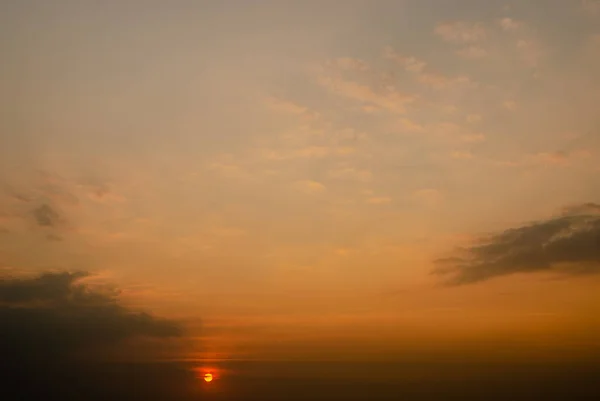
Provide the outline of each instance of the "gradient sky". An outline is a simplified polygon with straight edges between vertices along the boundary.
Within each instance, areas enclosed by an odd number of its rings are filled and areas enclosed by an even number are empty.
[[[387,358],[466,347],[475,352],[502,344],[502,351],[561,355],[597,344],[600,327],[597,275],[556,275],[554,259],[543,266],[509,268],[474,279],[458,274],[464,285],[444,286],[443,275],[433,273],[439,260],[485,236],[574,213],[595,224],[600,210],[600,1],[592,0],[477,1],[473,0],[169,1],[92,2],[86,1],[5,1],[0,7],[0,111],[0,268],[11,273],[68,269],[95,272],[94,281],[116,283],[129,303],[188,321],[198,346],[191,358]],[[600,254],[558,259],[597,268]]]

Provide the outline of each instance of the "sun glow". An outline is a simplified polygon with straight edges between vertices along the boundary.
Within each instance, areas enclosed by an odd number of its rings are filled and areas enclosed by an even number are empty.
[[[204,374],[203,378],[206,383],[207,381],[207,383],[212,381],[213,379],[213,375],[211,373],[208,373]]]

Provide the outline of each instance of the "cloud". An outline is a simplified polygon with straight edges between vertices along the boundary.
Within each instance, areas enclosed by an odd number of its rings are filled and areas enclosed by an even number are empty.
[[[362,83],[345,79],[341,77],[329,76],[320,76],[319,83],[333,93],[346,98],[363,103],[363,106],[369,106],[397,114],[404,114],[406,111],[406,106],[415,101],[415,97],[411,95],[405,94],[400,92],[393,87],[386,87],[385,89],[376,91],[371,87]]]
[[[537,41],[530,39],[521,39],[517,41],[516,46],[525,64],[530,67],[535,67],[539,65],[540,60],[543,55],[543,51],[540,45]]]
[[[372,173],[367,170],[362,170],[351,167],[339,167],[328,172],[328,177],[334,179],[347,179],[361,181],[366,182],[372,180]]]
[[[55,227],[61,222],[61,218],[57,211],[47,204],[43,204],[35,209],[32,212],[37,224],[43,227]]]
[[[367,203],[375,205],[379,205],[388,204],[392,202],[392,198],[388,197],[370,197],[372,198],[367,199]]]
[[[295,102],[286,99],[270,96],[265,99],[266,104],[271,110],[294,116],[298,116],[310,121],[315,119],[319,117],[319,114]]]
[[[480,133],[476,133],[478,134],[467,134],[463,135],[460,137],[461,141],[468,143],[473,143],[484,142],[486,139],[485,135]]]
[[[294,184],[297,189],[303,192],[308,193],[315,193],[322,192],[327,189],[326,188],[322,183],[316,181],[310,180],[300,180],[302,181],[298,181]]]
[[[505,31],[510,32],[517,31],[522,25],[522,23],[511,18],[507,17],[503,18],[501,18],[498,22],[499,26]]]
[[[547,152],[539,153],[533,156],[535,160],[542,164],[551,165],[567,165],[569,162],[569,154],[565,152],[561,151],[555,152]]]
[[[134,336],[168,337],[181,335],[181,330],[175,323],[156,319],[147,314],[131,312],[118,304],[114,294],[95,292],[77,282],[88,275],[84,273],[47,273],[34,278],[17,279],[19,278],[6,279],[0,282],[0,302],[3,318],[3,326],[6,330],[22,328],[20,319],[29,318],[37,321],[35,325],[36,330],[30,333],[20,332],[20,341],[26,342],[28,347],[41,348],[38,352],[60,353],[60,357],[66,357],[73,352],[98,345],[115,343]],[[16,348],[23,344],[15,344]]]
[[[232,178],[240,179],[247,178],[250,176],[248,172],[241,165],[234,161],[226,157],[221,157],[222,161],[213,161],[207,165],[208,170],[216,172],[225,177]]]
[[[590,151],[583,149],[567,151],[557,151],[541,152],[527,155],[519,160],[515,160],[508,162],[502,162],[501,164],[509,166],[560,166],[564,167],[568,166],[572,163],[578,161],[591,157]]]
[[[441,23],[436,26],[434,33],[447,42],[455,44],[472,43],[481,41],[486,38],[486,31],[481,23],[474,23],[459,21],[454,22]]]
[[[126,200],[123,196],[116,193],[112,190],[108,184],[104,183],[94,183],[90,181],[78,185],[79,188],[84,191],[88,199],[96,202],[107,203],[117,202],[118,203],[123,202]]]
[[[153,355],[153,349],[158,349],[160,343],[156,342],[181,337],[183,329],[175,322],[156,318],[146,313],[134,312],[119,304],[115,291],[95,290],[84,284],[87,273],[44,273],[34,277],[4,277],[0,282],[0,320],[2,324],[2,334],[0,338],[0,348],[5,366],[11,368],[3,373],[0,383],[4,391],[19,399],[44,399],[70,401],[84,398],[90,400],[140,398],[158,400],[179,399],[180,392],[189,390],[193,378],[180,366],[163,364],[156,366],[149,364],[127,365],[94,361],[91,356],[113,350],[118,355],[126,354],[136,347],[134,340],[154,339],[147,353]],[[143,386],[134,383],[139,371],[145,372]]]
[[[418,82],[436,89],[440,89],[453,84],[462,83],[466,83],[470,81],[467,77],[461,77],[451,78],[434,71],[430,68],[428,68],[428,64],[424,61],[412,56],[403,56],[399,54],[393,49],[391,47],[387,47],[384,52],[384,56],[388,59],[393,61],[403,67],[405,71],[414,74]]]
[[[353,58],[346,57],[342,57],[326,63],[331,66],[335,66],[341,69],[348,70],[353,71],[351,70],[358,71],[365,71],[369,70],[369,65],[365,62],[361,60]]]
[[[542,221],[509,229],[480,240],[467,248],[457,250],[456,256],[437,260],[436,273],[448,278],[448,284],[463,284],[484,281],[495,277],[521,273],[558,272],[569,274],[600,273],[600,205],[593,203],[587,203],[582,205],[572,206],[563,209],[561,215]]]
[[[468,151],[454,151],[452,154],[452,158],[456,159],[467,160],[473,159],[473,157],[474,157],[472,153]]]
[[[472,124],[481,122],[482,120],[483,119],[481,115],[475,114],[469,114],[468,116],[467,114],[466,120],[467,122]]]
[[[469,59],[481,59],[487,57],[488,53],[487,50],[479,46],[473,45],[469,46],[461,49],[456,52],[459,56]]]
[[[355,152],[356,150],[351,147],[335,147],[327,145],[329,146],[310,146],[294,149],[264,149],[260,150],[261,158],[274,161],[282,161],[298,159],[318,159],[327,157],[346,156]]]

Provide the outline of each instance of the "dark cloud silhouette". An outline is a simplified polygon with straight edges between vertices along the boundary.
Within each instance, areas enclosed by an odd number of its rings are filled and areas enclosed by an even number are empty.
[[[20,357],[30,353],[32,358],[39,358],[42,354],[52,353],[54,357],[67,358],[79,351],[107,344],[114,344],[126,339],[137,336],[163,337],[180,336],[182,332],[181,328],[172,322],[155,318],[145,313],[133,312],[118,304],[114,293],[104,293],[92,291],[82,284],[77,284],[77,280],[86,276],[86,273],[47,273],[35,278],[3,280],[0,284],[0,318],[3,323],[3,331],[6,337],[15,340],[10,345],[11,350],[20,349]],[[28,329],[35,326],[35,330]]]
[[[174,399],[187,399],[193,395],[196,381],[190,369],[182,364],[149,363],[127,364],[95,360],[96,355],[110,349],[113,355],[127,354],[127,350],[138,341],[149,339],[159,341],[182,337],[182,328],[175,322],[154,317],[146,313],[132,311],[119,304],[116,291],[94,290],[80,282],[87,273],[47,273],[33,278],[19,278],[9,277],[0,281],[0,354],[7,371],[0,376],[0,384],[3,390],[18,399],[80,400],[133,399],[167,400]],[[146,359],[153,359],[150,352]]]
[[[54,227],[60,223],[61,218],[58,212],[53,208],[47,204],[44,204],[33,210],[33,215],[38,225],[45,227]]]
[[[437,268],[434,273],[447,277],[450,284],[461,284],[477,282],[500,276],[518,273],[528,273],[553,271],[570,274],[593,273],[600,273],[600,205],[592,203],[564,208],[561,215],[547,220],[507,230],[490,236],[467,248],[459,249],[456,256],[436,260]]]

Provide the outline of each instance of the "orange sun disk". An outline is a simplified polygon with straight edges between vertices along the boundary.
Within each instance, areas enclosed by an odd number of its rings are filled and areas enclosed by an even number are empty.
[[[213,375],[210,373],[206,373],[203,378],[206,383],[207,381],[207,383],[212,381],[213,379]]]

